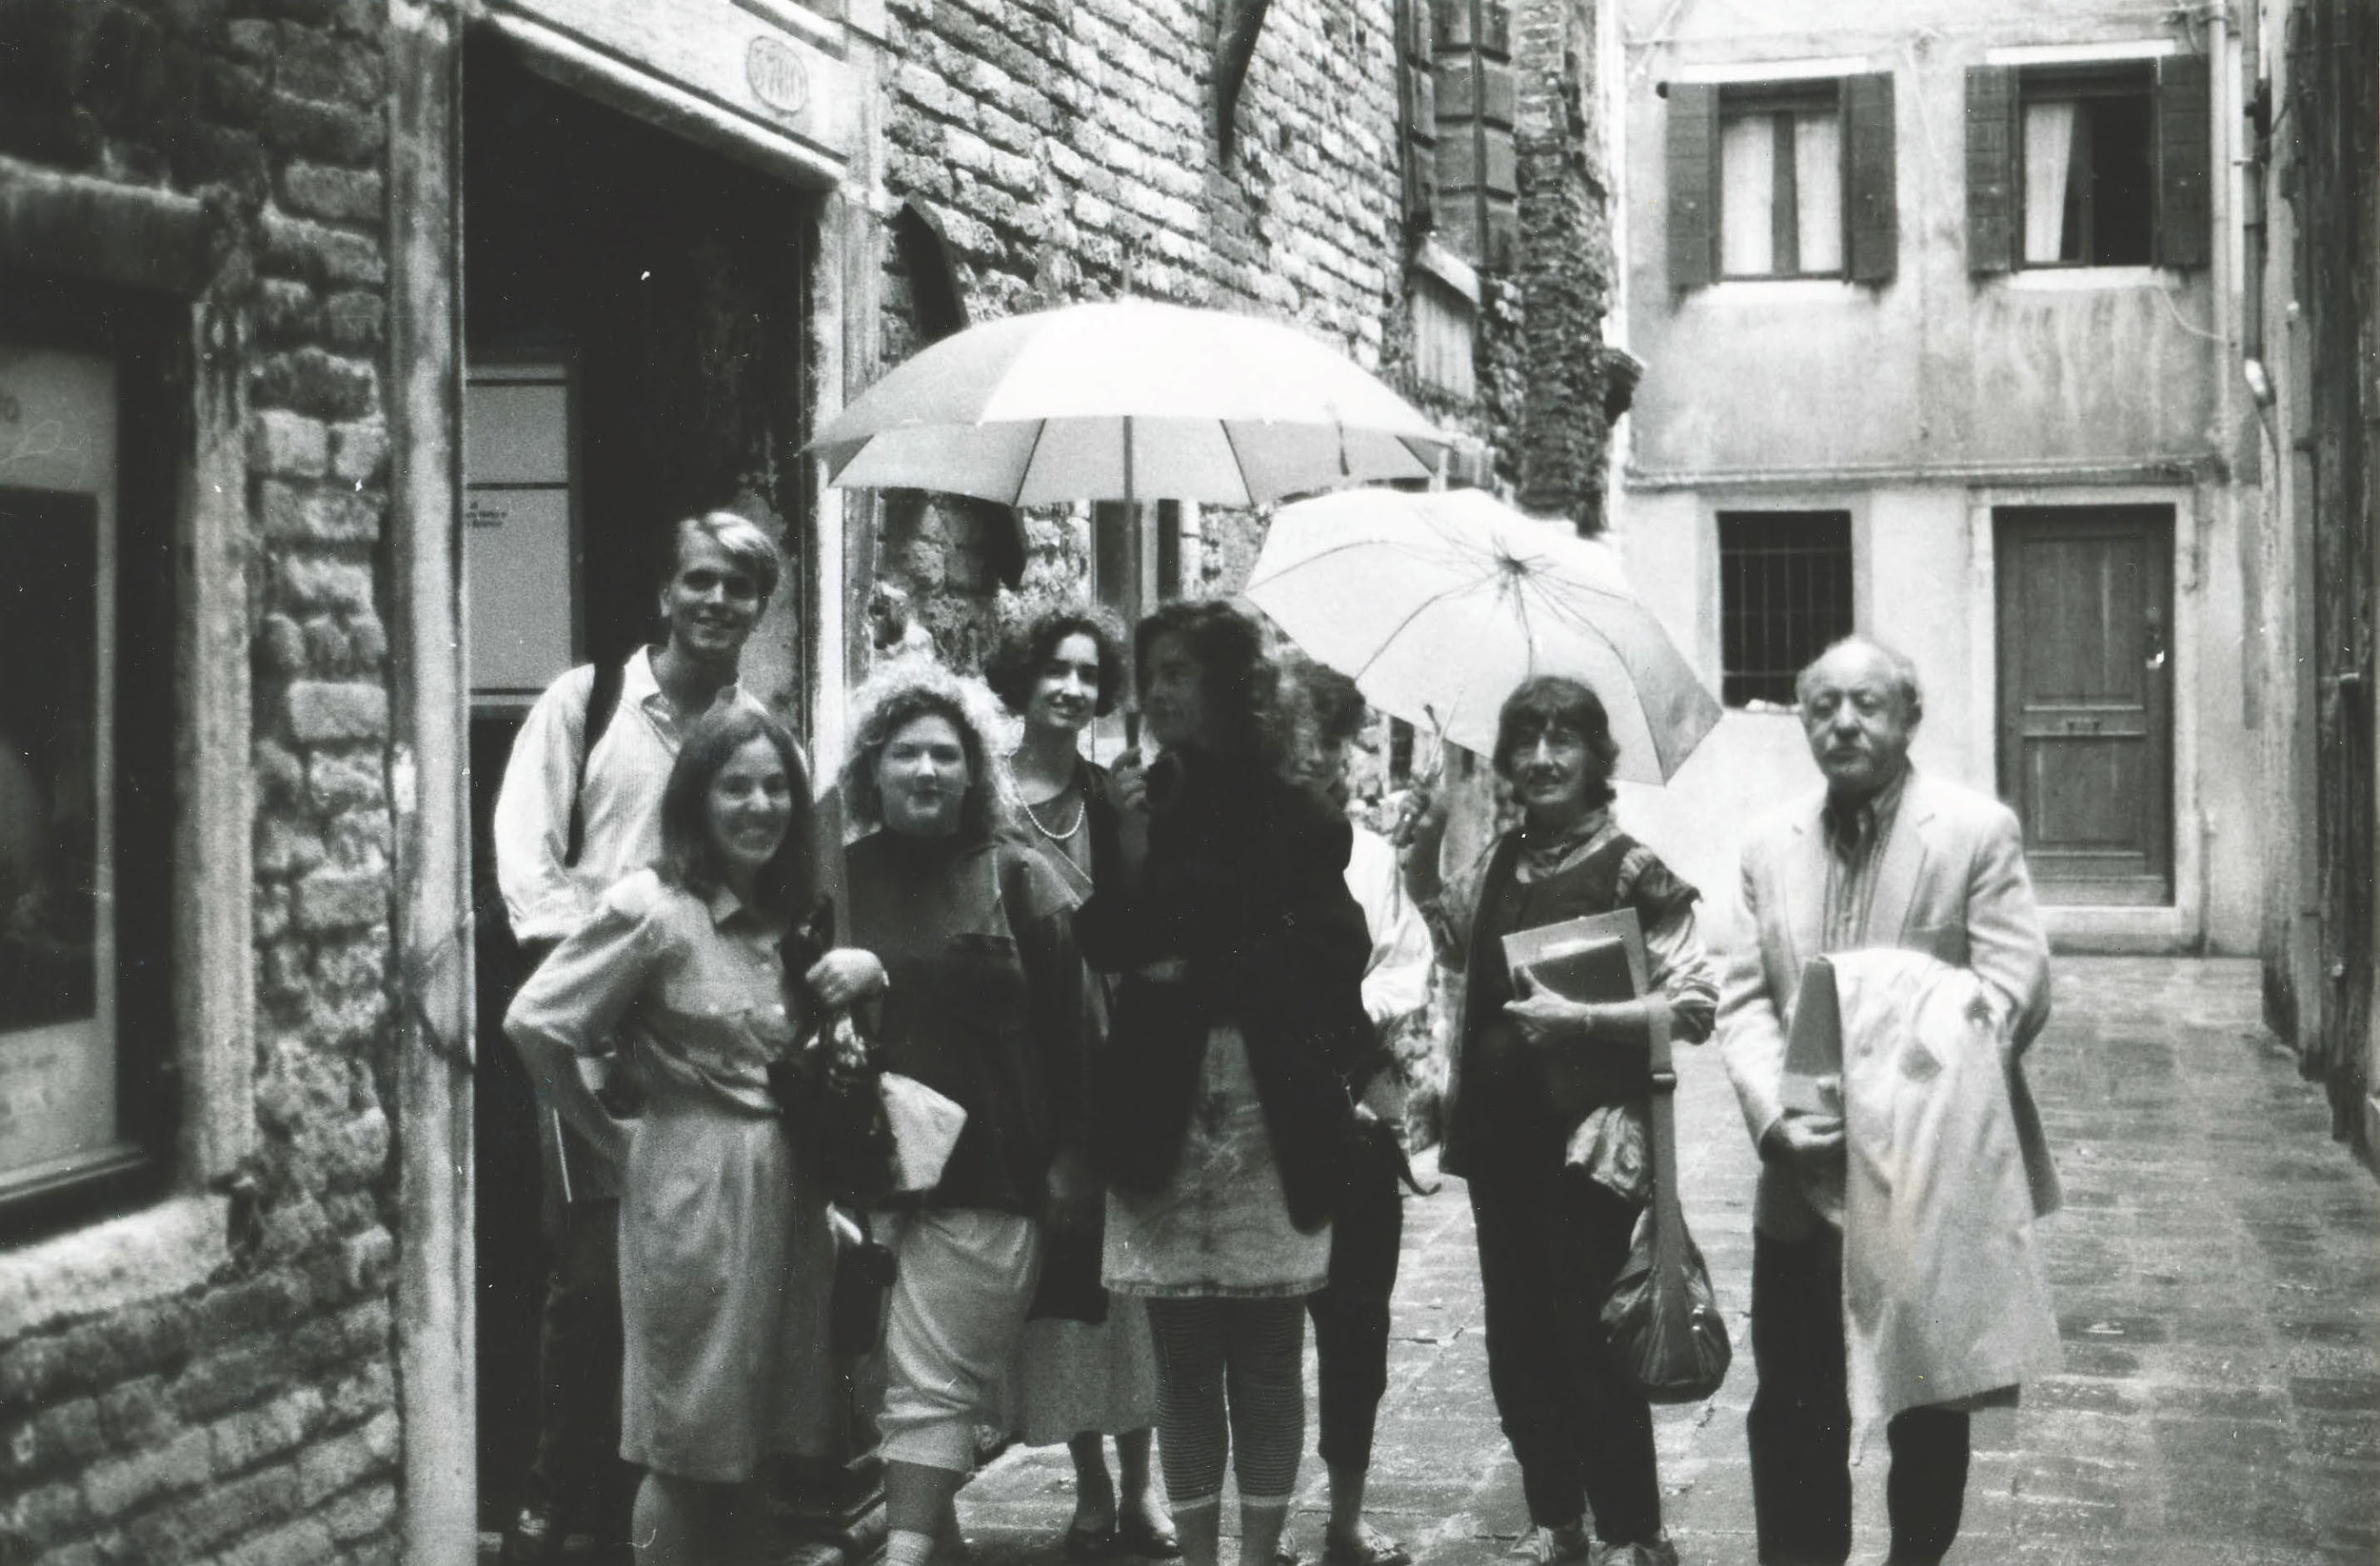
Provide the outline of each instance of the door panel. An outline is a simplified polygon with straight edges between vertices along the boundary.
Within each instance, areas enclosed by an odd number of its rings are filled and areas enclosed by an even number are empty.
[[[2152,904],[2172,900],[2171,667],[2170,664],[2172,510],[2164,506],[2000,508],[1994,515],[1998,605],[1999,780],[2002,793],[2018,811],[2034,877],[2045,902]]]

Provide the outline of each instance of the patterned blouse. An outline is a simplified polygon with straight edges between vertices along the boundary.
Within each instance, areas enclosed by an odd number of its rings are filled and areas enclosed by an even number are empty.
[[[1701,1043],[1713,1031],[1717,1001],[1716,975],[1700,937],[1692,901],[1686,900],[1643,930],[1650,984],[1669,1003],[1671,1039],[1685,1043]],[[1604,1105],[1591,1111],[1571,1135],[1565,1160],[1626,1199],[1641,1201],[1650,1198],[1650,1127],[1646,1106],[1640,1100]],[[1440,962],[1459,972],[1468,963],[1479,902],[1500,836],[1490,841],[1472,863],[1450,878],[1423,906],[1437,939]],[[1560,841],[1542,849],[1524,849],[1514,864],[1515,879],[1523,884],[1563,874],[1590,857],[1618,831],[1608,810],[1596,810]],[[1616,903],[1626,904],[1636,881],[1660,865],[1653,851],[1638,842],[1622,859],[1616,882]],[[1458,1001],[1453,1015],[1464,1015]]]

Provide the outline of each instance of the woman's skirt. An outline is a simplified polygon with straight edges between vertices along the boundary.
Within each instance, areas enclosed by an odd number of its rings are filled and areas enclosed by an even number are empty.
[[[1258,1298],[1301,1297],[1320,1290],[1327,1279],[1332,1236],[1327,1222],[1309,1235],[1293,1224],[1242,1037],[1236,1026],[1220,1023],[1209,1033],[1183,1146],[1165,1186],[1150,1193],[1109,1190],[1106,1212],[1103,1281],[1111,1293],[1150,1298],[1215,1297]]]
[[[742,1116],[657,1093],[630,1141],[622,1209],[620,1245],[624,1336],[621,1457],[662,1475],[710,1482],[738,1482],[753,1477],[765,1452],[823,1452],[831,1406],[824,1327],[835,1249],[823,1200],[799,1186],[787,1137],[775,1117]]]
[[[1106,1319],[1098,1325],[1055,1317],[1029,1320],[1024,1327],[1010,1384],[1008,1426],[1026,1445],[1042,1446],[1064,1442],[1081,1434],[1115,1435],[1153,1427],[1156,1416],[1157,1379],[1155,1350],[1144,1301],[1127,1297],[1111,1297]]]

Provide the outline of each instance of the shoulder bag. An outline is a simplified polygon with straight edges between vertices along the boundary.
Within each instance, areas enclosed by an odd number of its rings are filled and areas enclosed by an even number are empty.
[[[1649,1057],[1652,1083],[1650,1102],[1652,1199],[1637,1221],[1629,1256],[1602,1310],[1602,1320],[1612,1346],[1655,1403],[1694,1402],[1711,1398],[1724,1381],[1733,1351],[1705,1261],[1688,1232],[1678,1198],[1674,1099],[1676,1086],[1665,1007],[1652,1007]]]

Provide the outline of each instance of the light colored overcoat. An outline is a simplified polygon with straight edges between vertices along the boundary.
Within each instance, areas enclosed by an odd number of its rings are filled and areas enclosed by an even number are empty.
[[[2034,1210],[2044,1215],[2060,1205],[2061,1192],[2022,1068],[2022,1056],[2050,1015],[2050,976],[2046,937],[2024,860],[2018,822],[2006,805],[1973,791],[1913,770],[1877,864],[1863,946],[1914,948],[1973,971],[2013,1041],[2007,1066],[2009,1096]],[[1722,986],[1716,1026],[1723,1058],[1756,1145],[1781,1118],[1785,1040],[1804,962],[1823,952],[1827,857],[1819,817],[1825,795],[1820,789],[1765,815],[1752,826],[1743,851],[1741,893],[1749,918],[1738,924],[1755,936],[1732,956]],[[1772,1162],[1763,1165],[1755,1203],[1755,1227],[1775,1239],[1799,1239],[1819,1221],[1790,1172]]]

